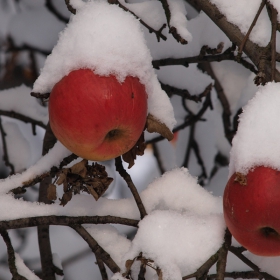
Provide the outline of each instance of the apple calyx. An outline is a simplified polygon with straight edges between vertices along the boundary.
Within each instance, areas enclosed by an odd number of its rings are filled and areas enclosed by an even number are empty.
[[[147,117],[146,126],[147,131],[151,133],[156,132],[160,134],[165,138],[170,141],[174,138],[174,135],[166,125],[158,120],[158,119],[151,114],[149,113]]]
[[[246,175],[243,174],[239,172],[236,172],[235,174],[236,176],[234,180],[234,181],[239,183],[240,184],[244,186],[247,185],[247,180]]]

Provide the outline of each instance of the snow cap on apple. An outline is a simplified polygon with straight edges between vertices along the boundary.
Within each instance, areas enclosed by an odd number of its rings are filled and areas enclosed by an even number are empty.
[[[230,156],[229,179],[224,192],[223,202],[224,210],[224,217],[229,230],[238,242],[254,254],[265,256],[280,256],[280,121],[280,84],[271,82],[264,86],[261,86],[256,94],[244,108],[240,117],[240,121],[236,135],[233,140],[231,153]]]
[[[50,112],[50,123],[56,137],[70,150],[80,156],[93,160],[106,160],[120,155],[132,148],[144,129],[147,116],[153,116],[147,120],[159,122],[171,132],[176,122],[174,115],[173,108],[167,95],[162,89],[152,66],[152,57],[146,45],[143,32],[139,21],[131,14],[124,11],[116,5],[111,5],[104,1],[90,1],[78,6],[76,13],[71,19],[65,30],[61,32],[57,44],[47,58],[40,75],[34,84],[33,91],[41,94],[51,92],[49,108],[56,103],[58,107]],[[56,129],[51,120],[54,111],[65,111],[63,116],[59,113],[64,122],[63,126],[67,123],[66,118],[70,115],[71,111],[68,106],[82,115],[84,105],[88,104],[86,93],[80,94],[78,82],[82,85],[84,91],[90,89],[88,95],[94,95],[98,90],[94,85],[101,85],[102,90],[106,96],[99,106],[100,108],[109,102],[115,103],[119,98],[118,106],[122,103],[123,109],[118,111],[129,111],[122,119],[130,119],[134,113],[134,108],[141,107],[138,111],[138,128],[137,132],[121,133],[107,132],[115,137],[120,135],[124,138],[129,138],[131,134],[135,134],[129,144],[126,144],[126,149],[120,148],[118,152],[110,151],[106,148],[100,150],[98,155],[86,157],[90,153],[87,148],[79,154],[79,146],[83,145],[77,141],[71,147],[61,135],[65,132]],[[76,121],[77,125],[74,130],[80,130],[76,137],[79,141],[84,139],[81,125],[87,126],[90,122],[90,114]],[[113,121],[105,119],[105,115],[113,115],[114,106],[110,106],[105,110],[97,112],[91,116],[92,121],[96,120],[96,114],[104,122]],[[120,97],[124,87],[131,100],[125,101]],[[79,108],[75,109],[77,103],[81,101],[85,102]],[[90,125],[99,129],[101,122]],[[52,101],[53,97],[60,95],[60,100]],[[105,102],[110,94],[110,98],[116,95],[111,101]],[[72,81],[71,90],[67,89]],[[85,145],[93,144],[94,140]],[[148,131],[153,132],[153,126]],[[145,98],[147,105],[143,104]],[[74,121],[74,116],[69,122]],[[107,154],[103,156],[105,149]],[[119,87],[116,91],[114,86]],[[110,85],[106,86],[108,80]],[[110,129],[115,132],[114,128]]]

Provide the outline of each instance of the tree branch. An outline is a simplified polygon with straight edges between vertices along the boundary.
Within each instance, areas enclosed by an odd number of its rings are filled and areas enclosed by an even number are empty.
[[[116,169],[124,180],[126,181],[127,185],[131,191],[139,210],[141,218],[142,220],[147,214],[147,213],[144,206],[140,196],[130,176],[124,168],[122,164],[122,160],[120,156],[115,159],[115,163]]]
[[[19,274],[18,273],[17,268],[15,262],[15,253],[9,236],[6,230],[2,231],[1,229],[0,233],[5,243],[7,248],[8,258],[8,262],[10,271],[13,277],[12,280],[29,280]]]
[[[58,216],[53,215],[49,216],[43,216],[23,218],[12,220],[4,221],[0,221],[0,229],[1,231],[5,230],[23,228],[39,226],[50,225],[69,226],[75,224],[120,224],[129,226],[138,227],[139,220],[135,220],[131,219],[107,215],[108,216],[80,216],[76,217],[66,216]]]
[[[110,256],[96,241],[85,229],[85,228],[80,225],[71,225],[71,229],[72,228],[87,242],[89,246],[92,250],[95,255],[96,255],[96,259],[100,259],[101,260],[108,266],[110,270],[114,273],[120,272],[120,268],[118,266]]]

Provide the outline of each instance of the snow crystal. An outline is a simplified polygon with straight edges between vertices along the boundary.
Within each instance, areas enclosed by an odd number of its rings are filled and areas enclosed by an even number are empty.
[[[142,252],[145,258],[152,259],[155,263],[163,272],[163,279],[167,280],[178,280],[185,276],[194,272],[212,255],[219,249],[223,242],[225,225],[221,214],[211,215],[207,215],[185,214],[169,210],[158,210],[151,213],[142,220],[139,224],[139,229],[135,237],[132,242],[132,247],[125,257],[128,259],[132,259]]]
[[[229,177],[235,172],[240,172],[245,174],[252,168],[262,165],[274,168],[280,171],[280,148],[279,144],[280,140],[280,128],[279,121],[280,115],[279,111],[280,101],[280,85],[277,83],[269,83],[264,86],[260,86],[258,91],[255,95],[244,108],[240,117],[240,121],[237,132],[233,140],[230,156]]]
[[[40,280],[40,278],[33,273],[24,263],[21,257],[16,253],[15,254],[15,264],[17,268],[17,270],[20,275],[25,277],[29,280]]]
[[[54,48],[51,55],[46,59],[45,65],[34,85],[33,91],[43,93],[50,92],[53,86],[64,76],[74,69],[87,68],[92,69],[95,73],[106,76],[112,74],[121,82],[129,75],[138,77],[145,86],[148,96],[148,112],[152,114],[162,122],[166,124],[169,129],[172,129],[176,122],[171,104],[166,94],[161,88],[151,64],[152,58],[146,45],[139,21],[132,15],[124,11],[115,5],[110,5],[106,2],[95,1],[89,2],[82,6],[72,18],[66,29],[61,33],[58,43]]]

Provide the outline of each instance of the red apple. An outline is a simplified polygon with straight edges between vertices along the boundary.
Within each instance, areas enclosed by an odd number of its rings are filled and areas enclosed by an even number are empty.
[[[225,189],[223,198],[224,216],[228,228],[237,241],[252,253],[263,256],[280,256],[280,171],[267,167],[257,166],[246,175],[238,173],[233,174],[229,180]]]
[[[133,147],[139,138],[144,129],[147,115],[147,95],[144,87],[136,77],[128,76],[122,84],[113,76],[100,76],[95,74],[92,70],[86,69],[80,69],[71,72],[60,80],[53,88],[49,100],[49,119],[52,130],[57,139],[71,151],[81,157],[89,160],[102,161],[112,159],[125,153]]]

